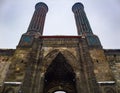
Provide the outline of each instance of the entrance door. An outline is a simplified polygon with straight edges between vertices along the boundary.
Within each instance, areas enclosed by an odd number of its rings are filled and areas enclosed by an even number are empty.
[[[60,53],[59,53],[48,68],[45,74],[44,85],[44,93],[76,93],[76,89],[75,87],[76,83],[75,76],[74,72],[72,68],[68,63],[64,56]]]

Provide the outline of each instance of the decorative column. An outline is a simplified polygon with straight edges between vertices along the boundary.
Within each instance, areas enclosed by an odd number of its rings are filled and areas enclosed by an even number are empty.
[[[38,3],[37,3],[35,7],[35,11],[32,18],[31,22],[28,28],[28,32],[31,31],[40,32],[41,36],[43,34],[44,22],[45,22],[46,14],[48,11],[48,7],[45,3],[41,2],[40,2]]]
[[[92,32],[89,22],[85,13],[83,4],[78,2],[79,3],[75,3],[72,8],[72,12],[73,11],[76,22],[77,27],[78,35],[87,34],[92,34]]]

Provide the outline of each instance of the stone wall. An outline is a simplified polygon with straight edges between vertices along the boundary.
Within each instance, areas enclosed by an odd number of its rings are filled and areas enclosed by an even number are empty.
[[[109,65],[112,71],[114,77],[119,88],[119,93],[120,91],[120,49],[107,49],[105,50],[104,50],[106,57],[109,63]]]
[[[99,64],[100,66],[101,61],[102,63],[104,59],[105,60],[109,63],[110,68],[112,72],[112,74],[115,79],[117,86],[119,90],[118,89],[118,93],[120,92],[120,50],[114,49],[104,49],[104,52],[103,50],[99,50],[99,53],[98,50],[92,49],[94,50],[90,51],[91,56],[93,59],[94,64],[96,64],[95,66],[96,68]],[[77,57],[76,51],[75,53],[77,47],[76,43],[78,42],[76,37],[76,39],[73,39],[73,41],[71,40],[69,40],[73,42],[64,41],[67,43],[62,42],[63,41],[61,40],[59,39],[61,38],[57,39],[56,38],[56,42],[58,42],[60,40],[61,42],[57,43],[53,44],[52,39],[53,38],[49,38],[49,41],[48,39],[44,39],[44,40],[43,44],[44,48],[42,48],[43,56],[47,56],[48,52],[49,52],[55,49],[59,49],[59,47],[61,51],[66,50],[70,50],[73,54],[73,55]],[[2,86],[4,80],[10,64],[9,60],[12,58],[13,58],[13,54],[15,54],[15,49],[0,49],[0,86]],[[94,70],[95,73],[97,73],[97,70]],[[52,44],[52,47],[50,47],[51,45],[49,44]],[[104,89],[103,86],[102,88]],[[19,54],[18,52],[17,54]],[[105,53],[105,57],[104,55]],[[0,90],[2,90],[1,88]],[[64,46],[66,47],[63,47]]]
[[[8,61],[14,53],[16,51],[13,49],[0,49],[0,86],[2,86],[4,80],[6,75],[7,70],[8,72],[9,62]]]
[[[104,54],[104,53],[103,49],[91,49],[89,50],[94,66],[94,72],[96,76],[97,80],[97,82],[113,81],[114,81],[114,78],[111,71],[109,67],[109,65]]]
[[[0,56],[12,56],[14,54],[15,50],[16,49],[0,49]]]

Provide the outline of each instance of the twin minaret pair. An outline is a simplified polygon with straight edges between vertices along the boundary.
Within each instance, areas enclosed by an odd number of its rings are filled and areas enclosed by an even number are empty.
[[[29,26],[28,31],[32,31],[39,32],[42,36],[43,32],[44,25],[46,14],[48,11],[48,7],[45,3],[41,2],[39,3],[37,3],[35,7],[35,11],[32,18],[31,22]],[[90,26],[88,20],[84,11],[84,7],[82,3],[75,3],[72,8],[72,10],[74,14],[76,22],[77,27],[78,35],[88,34],[92,34],[92,31]]]

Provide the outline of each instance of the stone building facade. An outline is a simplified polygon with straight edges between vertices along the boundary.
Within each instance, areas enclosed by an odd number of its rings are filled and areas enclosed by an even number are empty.
[[[78,33],[78,36],[43,36],[43,31],[46,15],[48,11],[48,6],[44,3],[41,2],[36,4],[34,13],[30,24],[27,33],[23,34],[18,45],[16,49],[0,49],[0,93],[54,93],[58,91],[63,91],[66,93],[120,93],[120,50],[108,49],[103,49],[98,36],[94,35],[91,28],[84,10],[83,4],[78,2],[73,5],[72,10],[74,14],[75,19]]]

